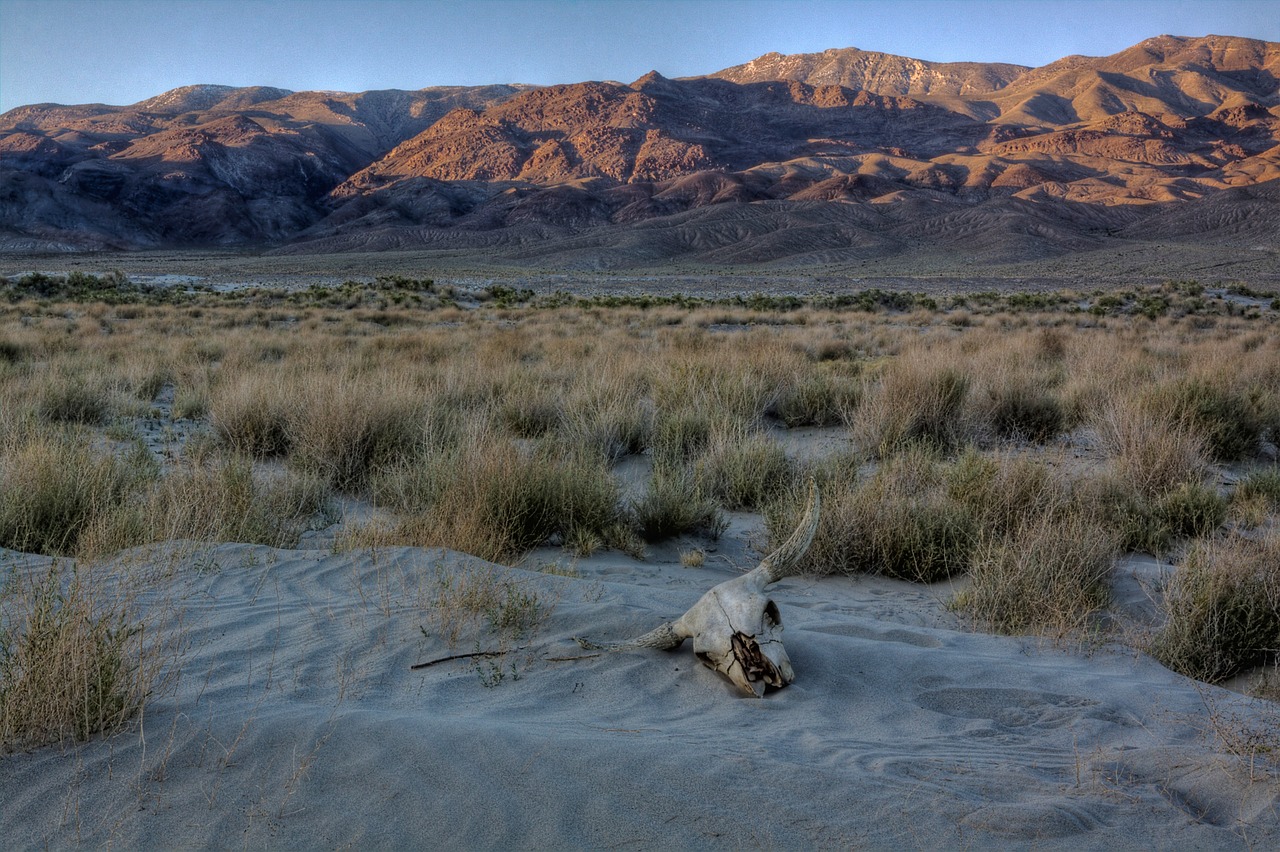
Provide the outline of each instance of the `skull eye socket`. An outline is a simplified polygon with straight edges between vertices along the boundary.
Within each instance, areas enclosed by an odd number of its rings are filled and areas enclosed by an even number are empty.
[[[780,612],[776,604],[771,600],[767,600],[764,610],[764,615],[765,623],[770,626],[779,626],[781,622]]]

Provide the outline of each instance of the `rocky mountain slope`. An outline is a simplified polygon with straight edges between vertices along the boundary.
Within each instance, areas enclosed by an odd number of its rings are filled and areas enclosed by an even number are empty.
[[[186,87],[127,107],[36,105],[0,115],[0,251],[245,245],[282,253],[416,249],[473,252],[494,262],[584,269],[641,267],[668,263],[854,266],[871,260],[944,254],[978,263],[1017,263],[1135,241],[1239,243],[1274,260],[1280,232],[1275,179],[1280,177],[1280,44],[1237,38],[1160,36],[1109,57],[1068,57],[1040,68],[984,63],[934,63],[849,48],[796,56],[769,55],[706,77],[672,80],[653,72],[630,84],[594,82],[540,88],[500,86],[343,94],[209,86]]]

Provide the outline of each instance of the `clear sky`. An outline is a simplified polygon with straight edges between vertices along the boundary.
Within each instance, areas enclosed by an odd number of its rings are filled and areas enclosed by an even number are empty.
[[[1108,55],[1153,35],[1233,35],[1280,41],[1280,0],[452,0],[0,0],[0,111],[39,102],[129,104],[184,84],[213,83],[347,91],[514,82],[546,84],[606,79],[630,82],[652,69],[671,77],[709,73],[771,51],[795,53],[850,46],[937,61],[975,60],[1040,65],[1069,54]]]

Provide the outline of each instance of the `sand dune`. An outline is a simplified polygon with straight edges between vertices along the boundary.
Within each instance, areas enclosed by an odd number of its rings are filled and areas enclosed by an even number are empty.
[[[797,680],[760,700],[745,698],[687,650],[623,652],[587,657],[570,638],[626,639],[682,612],[710,586],[754,564],[746,545],[754,524],[740,516],[704,569],[681,568],[671,544],[646,563],[611,553],[576,563],[578,577],[498,568],[456,553],[400,548],[345,553],[235,545],[198,548],[174,562],[160,554],[123,553],[121,562],[177,569],[148,584],[149,605],[181,613],[187,641],[172,688],[155,696],[135,729],[106,739],[6,756],[0,764],[0,814],[9,848],[88,846],[155,847],[779,848],[1261,848],[1280,842],[1279,785],[1260,763],[1251,771],[1214,736],[1214,721],[1240,729],[1266,721],[1266,711],[1237,695],[1189,681],[1124,647],[1059,648],[1040,640],[970,633],[944,606],[949,590],[871,578],[792,578],[775,587]],[[437,578],[491,569],[556,607],[526,648],[499,658],[466,658],[412,671],[411,665],[492,645],[484,634],[448,647],[426,604]],[[1133,577],[1158,575],[1159,565],[1132,563],[1117,594],[1138,623],[1143,597]],[[20,571],[43,571],[47,560],[5,552],[2,561]]]

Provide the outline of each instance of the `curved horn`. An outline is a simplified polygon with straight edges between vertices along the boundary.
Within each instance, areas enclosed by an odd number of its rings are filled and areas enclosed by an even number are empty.
[[[792,574],[796,566],[808,550],[816,533],[819,522],[821,500],[815,478],[811,475],[808,482],[808,497],[805,513],[792,535],[778,548],[764,559],[752,573],[760,573],[764,579],[761,588]]]
[[[676,622],[668,622],[637,638],[622,642],[598,644],[581,637],[574,637],[576,642],[582,647],[589,650],[613,651],[637,648],[654,648],[662,650],[672,650],[678,647],[688,637],[680,632],[676,626]]]

